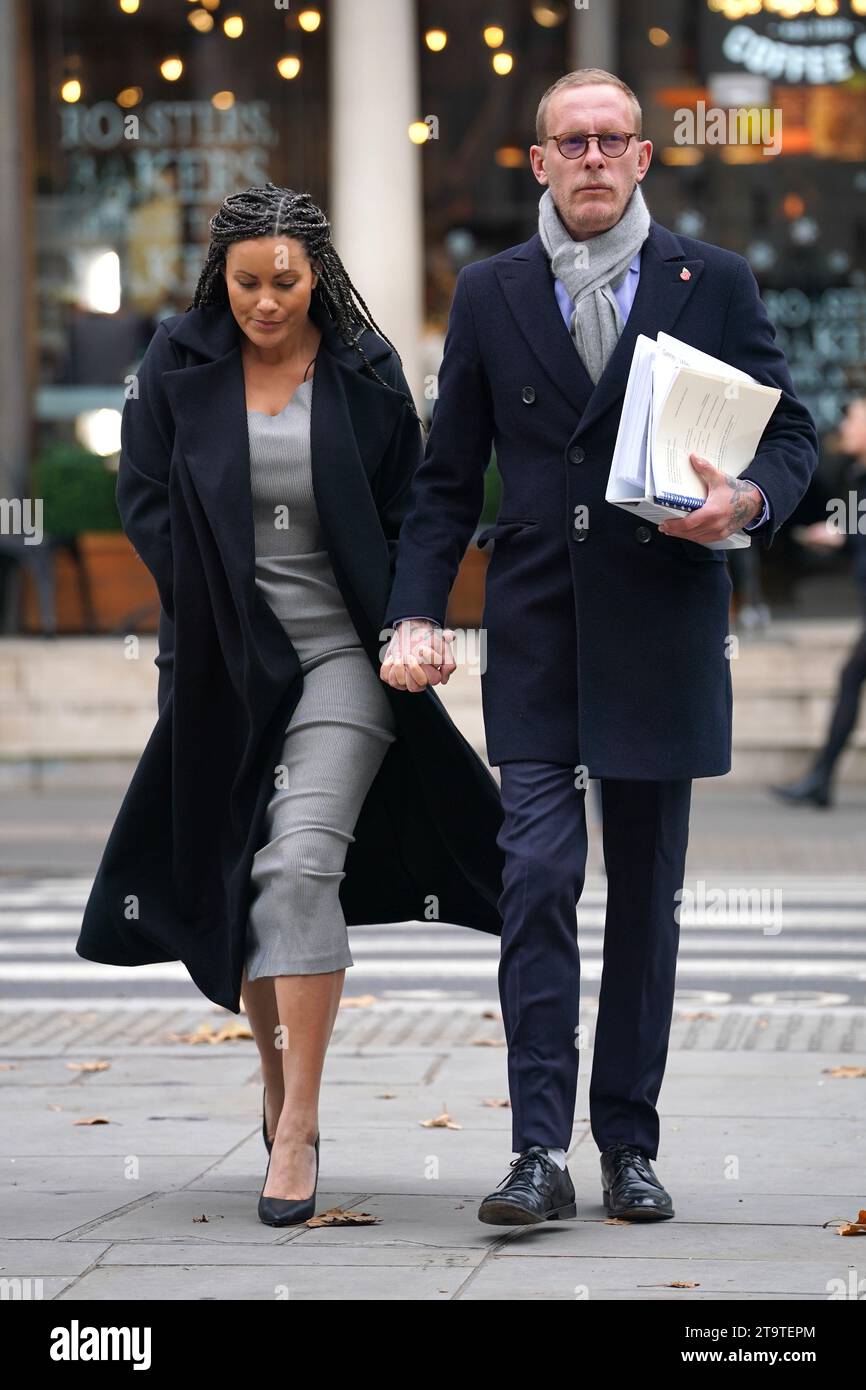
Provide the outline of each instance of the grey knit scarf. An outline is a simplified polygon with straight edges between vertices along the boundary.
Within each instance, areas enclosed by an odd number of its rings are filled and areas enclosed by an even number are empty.
[[[571,326],[572,339],[593,383],[597,383],[615,347],[623,327],[623,319],[613,291],[621,285],[635,255],[649,233],[651,216],[637,183],[622,215],[614,226],[583,241],[574,240],[560,218],[550,188],[546,189],[539,202],[539,235],[555,277],[563,283],[574,304]]]

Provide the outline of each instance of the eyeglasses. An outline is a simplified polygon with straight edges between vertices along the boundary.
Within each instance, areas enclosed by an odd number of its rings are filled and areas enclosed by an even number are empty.
[[[589,140],[596,139],[600,150],[606,157],[615,158],[621,157],[626,151],[632,138],[639,138],[637,132],[611,132],[602,134],[590,133],[586,134],[568,133],[547,136],[545,140],[554,140],[560,153],[566,158],[575,159],[582,157],[588,148]]]

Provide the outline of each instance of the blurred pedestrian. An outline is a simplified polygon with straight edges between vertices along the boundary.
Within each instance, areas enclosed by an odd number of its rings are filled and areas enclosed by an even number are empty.
[[[773,786],[769,789],[780,798],[790,803],[829,807],[833,798],[832,782],[841,756],[856,725],[863,685],[866,680],[866,392],[849,403],[839,431],[840,451],[852,457],[844,480],[846,529],[841,531],[831,517],[805,528],[804,541],[808,544],[844,548],[851,554],[863,615],[863,626],[841,671],[833,710],[823,745],[807,771],[793,783]]]

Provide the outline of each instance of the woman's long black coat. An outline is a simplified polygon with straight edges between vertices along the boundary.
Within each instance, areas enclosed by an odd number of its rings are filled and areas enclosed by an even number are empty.
[[[229,307],[211,306],[166,318],[149,344],[124,407],[117,498],[125,532],[156,580],[160,598],[158,718],[112,827],[86,906],[76,952],[89,960],[125,966],[180,959],[201,991],[214,1002],[239,1013],[251,869],[284,733],[304,685],[298,654],[254,582],[254,525],[240,330]],[[437,919],[499,934],[502,857],[495,840],[503,816],[497,783],[430,689],[414,694],[384,686],[396,716],[397,732],[365,801],[348,852],[339,896],[348,924]],[[420,428],[399,392],[408,390],[396,354],[370,329],[360,339],[384,386],[362,372],[360,355],[344,344],[314,292],[310,315],[324,332],[314,375],[311,418],[312,478],[323,534],[337,582],[367,654],[378,675],[397,538],[423,447]]]

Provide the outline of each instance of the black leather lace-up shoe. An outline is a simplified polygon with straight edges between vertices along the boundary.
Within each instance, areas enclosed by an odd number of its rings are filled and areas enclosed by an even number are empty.
[[[643,1150],[631,1143],[620,1142],[606,1148],[600,1155],[604,1204],[612,1216],[628,1220],[655,1220],[674,1217],[674,1210],[671,1198],[653,1171],[649,1157]]]
[[[496,1186],[503,1191],[496,1190],[485,1197],[478,1208],[478,1220],[490,1224],[515,1225],[529,1225],[552,1219],[574,1218],[577,1214],[575,1191],[567,1166],[564,1170],[547,1154],[545,1146],[535,1145],[519,1154],[510,1164],[511,1172]]]

